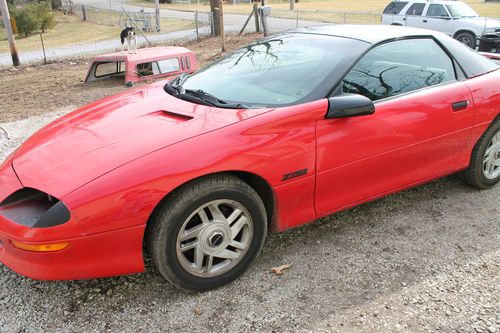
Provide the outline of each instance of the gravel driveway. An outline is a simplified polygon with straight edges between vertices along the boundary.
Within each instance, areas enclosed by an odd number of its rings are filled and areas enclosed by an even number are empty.
[[[227,332],[258,331],[289,331],[352,332],[367,331],[390,332],[417,331],[500,332],[500,186],[482,192],[466,186],[452,176],[329,217],[310,225],[280,234],[270,234],[261,256],[242,278],[220,289],[198,294],[179,291],[163,280],[153,268],[141,275],[75,282],[40,282],[21,277],[0,265],[0,332],[141,332],[194,331]],[[9,141],[0,133],[0,159],[4,157],[32,132],[51,119],[72,109],[68,107],[55,113],[2,125],[9,133]],[[269,272],[270,268],[285,263],[293,264],[281,277]]]

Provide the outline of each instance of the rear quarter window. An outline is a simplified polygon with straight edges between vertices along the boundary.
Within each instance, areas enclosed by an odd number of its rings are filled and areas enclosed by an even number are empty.
[[[435,36],[453,56],[463,69],[468,78],[481,75],[498,69],[498,65],[492,61],[479,54],[475,51],[456,40],[455,39],[444,34],[435,34]]]
[[[399,14],[404,7],[409,3],[407,2],[396,1],[392,2],[384,9],[383,14]]]

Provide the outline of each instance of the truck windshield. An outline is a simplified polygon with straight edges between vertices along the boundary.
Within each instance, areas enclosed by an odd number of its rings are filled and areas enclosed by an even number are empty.
[[[273,107],[297,104],[317,100],[325,97],[347,69],[362,52],[368,48],[369,44],[363,41],[348,38],[300,33],[286,33],[268,38],[249,45],[215,62],[182,81],[182,88],[186,91],[202,91],[206,95],[210,95],[231,104],[243,104],[249,107]]]
[[[447,4],[446,6],[451,15],[455,18],[466,17],[475,17],[479,16],[474,10],[467,5],[468,4],[457,2],[459,3]]]

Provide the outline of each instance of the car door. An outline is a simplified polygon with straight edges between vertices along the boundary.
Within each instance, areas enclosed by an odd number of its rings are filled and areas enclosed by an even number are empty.
[[[317,213],[322,216],[424,181],[455,171],[459,154],[467,140],[473,119],[473,107],[471,93],[464,83],[457,80],[452,60],[432,38],[421,38],[394,41],[374,47],[364,55],[342,80],[335,94],[354,93],[363,95],[375,102],[375,113],[365,116],[337,119],[323,119],[317,123],[317,173],[315,198]]]
[[[453,30],[453,20],[444,5],[438,4],[429,3],[426,12],[422,18],[423,24],[419,27],[442,32],[452,36]]]
[[[415,27],[422,28],[424,23],[423,22],[422,14],[426,4],[424,3],[415,3],[410,6],[406,12],[406,15],[404,19],[406,25],[411,27]]]

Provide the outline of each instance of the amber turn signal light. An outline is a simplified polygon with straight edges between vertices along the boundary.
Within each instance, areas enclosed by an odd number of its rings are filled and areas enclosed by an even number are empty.
[[[70,243],[66,242],[62,243],[42,244],[27,244],[25,243],[12,240],[12,242],[13,246],[19,249],[20,249],[32,252],[53,252],[62,250],[68,247],[69,247]]]

